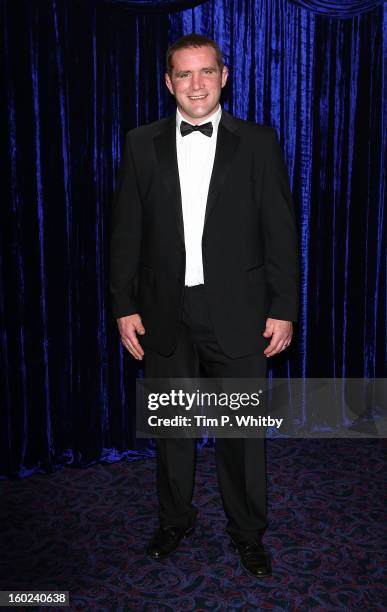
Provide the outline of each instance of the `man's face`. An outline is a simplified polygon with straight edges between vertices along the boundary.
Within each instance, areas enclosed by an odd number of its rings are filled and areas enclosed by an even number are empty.
[[[215,50],[207,45],[199,48],[192,47],[175,51],[172,58],[173,67],[171,76],[165,75],[166,84],[170,92],[175,96],[178,109],[184,118],[188,121],[202,122],[218,109],[221,90],[226,84],[228,73],[226,66],[220,70],[216,60]]]

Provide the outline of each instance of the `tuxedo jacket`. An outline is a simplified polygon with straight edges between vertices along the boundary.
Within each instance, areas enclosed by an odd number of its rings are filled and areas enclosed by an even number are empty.
[[[207,200],[202,242],[204,280],[210,313],[218,343],[229,357],[238,357],[252,353],[258,348],[267,317],[296,322],[298,314],[299,266],[296,221],[287,172],[275,130],[269,127],[238,119],[223,110],[218,130],[215,156]],[[113,318],[139,313],[146,333],[138,338],[141,344],[164,355],[171,355],[177,344],[183,305],[185,275],[185,252],[184,229],[176,148],[176,115],[169,117],[127,132],[124,152],[118,173],[112,208],[110,256],[110,285]]]

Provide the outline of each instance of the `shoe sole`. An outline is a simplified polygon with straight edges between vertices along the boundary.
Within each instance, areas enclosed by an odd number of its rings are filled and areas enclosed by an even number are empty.
[[[178,542],[175,548],[174,548],[167,553],[166,553],[162,555],[153,555],[147,551],[146,552],[148,557],[153,560],[161,560],[166,558],[175,552],[178,548],[182,540],[187,537],[193,534],[195,530],[195,526],[192,526],[184,533]]]

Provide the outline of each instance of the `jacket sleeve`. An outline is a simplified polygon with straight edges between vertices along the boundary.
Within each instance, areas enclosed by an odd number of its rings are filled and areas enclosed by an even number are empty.
[[[117,176],[116,186],[113,197],[110,240],[110,274],[109,283],[111,298],[112,317],[117,318],[137,313],[136,296],[136,288],[141,245],[142,223],[142,209],[130,140],[130,131],[126,136],[124,152]]]
[[[269,136],[269,143],[265,152],[265,161],[263,181],[262,216],[262,233],[264,244],[265,275],[269,293],[269,300],[268,317],[283,320],[298,321],[299,285],[299,268],[298,235],[293,201],[290,189],[287,170],[282,154],[276,131],[271,128]]]

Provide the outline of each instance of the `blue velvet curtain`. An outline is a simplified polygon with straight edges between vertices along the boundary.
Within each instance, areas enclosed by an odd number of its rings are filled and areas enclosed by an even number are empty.
[[[110,8],[117,8],[120,10],[124,10],[133,14],[152,14],[169,12],[170,13],[174,11],[188,9],[203,3],[203,0],[102,0],[105,4],[110,6]]]
[[[80,2],[61,0],[42,2],[1,0],[1,174],[2,178],[0,287],[1,361],[0,476],[23,476],[66,464],[84,465],[101,460],[130,459],[149,454],[152,443],[135,439],[134,410],[136,367],[122,350],[110,312],[107,279],[109,220],[111,198],[125,134],[128,129],[171,113],[175,107],[163,84],[164,54],[169,42],[186,32],[197,31],[219,40],[232,74],[222,100],[225,108],[236,115],[276,127],[286,160],[298,215],[302,260],[301,316],[292,350],[272,361],[270,372],[272,376],[385,376],[386,372],[386,219],[385,215],[386,97],[386,8],[378,2],[355,1],[347,2],[279,0],[213,0],[205,3],[100,1]]]

